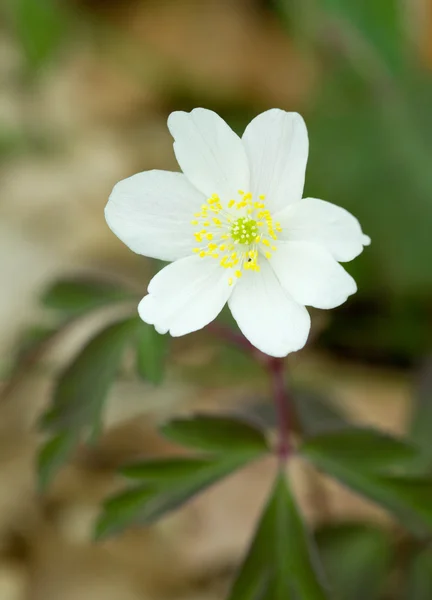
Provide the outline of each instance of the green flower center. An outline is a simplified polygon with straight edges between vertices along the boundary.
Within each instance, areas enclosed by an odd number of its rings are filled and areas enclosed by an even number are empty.
[[[256,221],[247,217],[240,217],[232,224],[231,231],[231,237],[235,243],[244,244],[248,245],[254,243],[258,235],[258,227]]]

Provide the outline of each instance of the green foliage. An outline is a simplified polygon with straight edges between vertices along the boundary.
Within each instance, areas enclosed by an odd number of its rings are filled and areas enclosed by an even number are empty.
[[[99,539],[109,536],[133,524],[146,525],[181,506],[193,496],[257,458],[263,454],[239,453],[233,452],[225,455],[208,458],[191,458],[159,459],[141,462],[121,469],[123,474],[136,480],[144,481],[142,485],[132,487],[107,500],[104,504],[103,511],[97,523],[95,535]]]
[[[142,322],[138,328],[137,341],[137,367],[139,375],[144,379],[156,385],[161,383],[165,373],[166,361],[169,345],[169,337],[166,335],[161,335],[156,331],[154,327]]]
[[[138,320],[134,318],[129,318],[110,325],[102,331],[96,334],[75,359],[60,376],[55,389],[51,406],[44,416],[43,421],[44,426],[51,429],[63,430],[71,428],[80,428],[98,421],[104,400],[115,377],[117,369],[127,343],[136,332]]]
[[[342,525],[328,526],[318,531],[316,537],[321,557],[335,597],[339,600],[363,600],[367,589],[367,600],[380,600],[390,570],[393,551],[390,536],[382,530],[365,525],[355,524],[344,524]]]
[[[308,458],[318,461],[322,459],[330,462],[339,461],[342,456],[344,464],[355,469],[361,469],[365,472],[383,474],[396,474],[405,473],[412,474],[412,468],[417,462],[419,454],[415,446],[402,439],[396,438],[374,429],[348,427],[326,434],[319,435],[307,440],[300,451],[307,454]]]
[[[77,436],[74,430],[62,432],[51,437],[43,444],[38,453],[38,483],[41,490],[45,489],[56,473],[69,458],[77,442]]]
[[[243,420],[230,417],[202,415],[196,415],[192,417],[175,419],[161,427],[162,434],[171,441],[181,444],[187,447],[215,453],[240,453],[253,454],[265,452],[269,450],[268,444],[264,434],[259,428]]]
[[[413,556],[408,567],[408,574],[405,595],[406,600],[430,600],[432,597],[432,549],[429,547]]]
[[[319,468],[361,494],[373,500],[395,514],[407,528],[417,535],[424,536],[426,532],[432,530],[432,480],[431,476],[416,475],[420,463],[422,467],[422,457],[414,447],[400,440],[369,430],[346,429],[341,432],[331,433],[317,437],[305,442],[300,449],[302,455],[308,459]]]
[[[263,599],[286,600],[291,599],[326,600],[329,596],[322,580],[323,579],[315,547],[303,523],[287,481],[281,472],[262,516],[250,548],[229,596],[229,600],[254,600]]]
[[[50,288],[48,288],[41,299],[42,304],[48,308],[56,310],[69,315],[73,315],[82,314],[106,305],[134,299],[134,295],[129,291],[110,282],[87,279],[66,279],[55,282]]]
[[[81,431],[87,429],[98,430],[104,401],[114,378],[125,348],[136,331],[138,322],[136,318],[130,318],[110,325],[93,337],[70,365],[68,365],[57,381],[51,405],[42,418],[42,425],[55,435],[42,447],[39,457],[39,475],[41,487],[46,485],[59,467],[68,457]]]
[[[6,12],[9,16],[16,35],[21,45],[30,69],[38,69],[55,56],[65,36],[67,20],[63,3],[58,0],[6,0]]]
[[[114,380],[125,349],[131,342],[137,350],[137,373],[153,383],[160,383],[163,377],[169,339],[158,334],[149,326],[136,317],[128,317],[107,326],[90,340],[59,376],[50,406],[41,420],[41,425],[53,434],[41,449],[39,459],[40,486],[46,486],[59,467],[68,459],[79,439],[97,437],[101,424],[101,415],[105,399]],[[58,280],[43,295],[42,302],[46,308],[57,311],[61,318],[60,325],[26,344],[24,360],[33,347],[37,347],[86,314],[104,307],[136,300],[135,295],[127,289],[111,282],[81,278]]]

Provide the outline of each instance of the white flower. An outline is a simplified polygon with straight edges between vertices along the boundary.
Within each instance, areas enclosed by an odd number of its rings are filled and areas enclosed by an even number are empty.
[[[153,170],[135,175],[115,185],[105,211],[107,223],[114,233],[136,253],[172,262],[151,279],[147,294],[139,305],[139,314],[144,321],[154,325],[158,332],[179,336],[201,329],[217,317],[226,302],[244,335],[255,347],[270,355],[280,357],[304,347],[310,328],[310,318],[305,305],[326,309],[338,306],[356,291],[356,283],[337,261],[349,261],[356,257],[371,240],[363,234],[357,219],[344,209],[315,198],[302,198],[308,151],[308,138],[305,123],[299,114],[273,109],[259,115],[249,124],[240,139],[215,112],[199,108],[189,112],[173,112],[168,119],[168,126],[174,138],[174,152],[183,173]]]

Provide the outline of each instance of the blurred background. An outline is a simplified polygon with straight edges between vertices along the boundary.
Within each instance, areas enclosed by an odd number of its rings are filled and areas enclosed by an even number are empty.
[[[266,376],[246,357],[203,332],[172,343],[165,381],[157,387],[138,381],[126,366],[111,390],[104,417],[104,432],[96,446],[79,449],[44,494],[37,493],[35,455],[42,438],[35,425],[48,404],[55,376],[98,326],[100,315],[90,315],[43,353],[19,365],[30,336],[53,324],[43,296],[56,281],[77,277],[115,281],[142,296],[157,265],[130,252],[107,228],[102,211],[116,181],[147,168],[178,170],[165,120],[171,111],[203,106],[218,111],[239,134],[257,113],[273,107],[300,112],[306,118],[311,142],[305,193],[341,205],[356,215],[373,244],[347,268],[358,281],[359,292],[341,307],[328,313],[314,310],[310,345],[289,359],[288,372],[296,403],[309,431],[340,419],[372,424],[393,432],[430,436],[432,389],[432,248],[432,2],[426,0],[0,0],[0,262],[3,284],[0,296],[0,373],[4,384],[0,404],[0,600],[94,600],[223,599],[271,481],[274,466],[270,460],[233,477],[150,529],[135,529],[96,546],[91,541],[92,526],[101,500],[118,485],[115,467],[134,456],[179,452],[156,434],[155,423],[171,414],[196,410],[239,410],[273,422]],[[406,540],[384,513],[295,461],[291,467],[302,509],[317,533],[330,569],[335,571],[342,598],[389,598],[432,599],[432,587],[414,594],[406,570]]]

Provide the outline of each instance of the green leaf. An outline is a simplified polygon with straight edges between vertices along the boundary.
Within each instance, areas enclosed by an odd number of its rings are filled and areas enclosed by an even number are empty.
[[[276,530],[281,540],[279,544],[278,557],[280,565],[279,570],[283,569],[286,561],[288,565],[288,571],[292,580],[292,586],[299,598],[307,598],[311,600],[326,600],[327,594],[323,581],[322,568],[320,564],[316,547],[305,526],[285,477],[280,476],[276,489],[278,508],[278,518]]]
[[[64,39],[68,17],[60,0],[8,0],[6,8],[9,14],[15,32],[21,44],[29,65],[33,70],[41,67],[55,55]]]
[[[430,547],[415,555],[411,560],[408,568],[407,587],[405,595],[406,600],[430,600],[432,597],[432,550]]]
[[[344,463],[355,469],[359,468],[366,472],[385,474],[407,472],[413,474],[411,470],[418,460],[419,452],[417,448],[408,442],[373,429],[348,427],[336,431],[315,436],[304,443],[301,451],[307,455],[309,459],[337,461],[342,458]]]
[[[169,344],[169,337],[166,335],[162,335],[157,332],[154,327],[142,322],[138,330],[137,349],[137,362],[138,372],[142,378],[156,385],[161,383],[164,375]]]
[[[411,464],[417,467],[417,458],[403,442],[377,434],[374,438],[371,431],[364,435],[365,430],[350,430],[353,435],[351,440],[348,434],[349,429],[339,433],[320,436],[304,443],[300,450],[301,454],[319,468],[354,490],[368,497],[392,512],[401,520],[404,525],[420,536],[425,535],[425,529],[432,530],[432,478],[416,476],[414,469],[411,474],[408,469]]]
[[[42,425],[48,428],[60,430],[71,429],[79,429],[85,426],[92,427],[96,426],[99,421],[104,400],[113,381],[119,364],[126,346],[136,331],[139,320],[135,318],[130,318],[110,325],[105,329],[94,336],[61,375],[56,386],[51,406],[45,414],[42,420]]]
[[[124,491],[112,497],[105,501],[103,511],[98,520],[96,526],[95,535],[96,539],[101,539],[109,535],[120,531],[132,524],[135,520],[142,507],[147,501],[153,497],[154,493],[153,489],[146,485],[142,485]]]
[[[70,315],[82,314],[109,304],[130,300],[134,298],[132,293],[111,283],[93,280],[78,279],[74,280],[60,280],[53,284],[44,294],[41,300],[44,305],[48,308],[57,310]]]
[[[132,524],[147,525],[167,513],[179,507],[192,497],[206,488],[257,458],[256,454],[252,455],[243,455],[226,456],[204,462],[200,460],[195,461],[195,470],[192,463],[177,468],[168,462],[161,468],[166,470],[163,475],[157,476],[154,464],[146,467],[142,463],[140,468],[143,475],[143,479],[149,482],[138,488],[131,488],[106,501],[102,514],[97,522],[95,535],[99,539],[111,535]],[[139,474],[132,471],[133,475],[139,478]],[[132,473],[126,468],[127,475]],[[179,472],[183,468],[183,477]],[[135,494],[134,489],[141,490]]]
[[[338,600],[363,600],[367,589],[367,600],[380,600],[386,582],[391,564],[392,552],[392,542],[387,532],[370,526],[350,524],[335,526],[329,526],[317,532],[317,542],[325,569],[328,575],[331,586]]]
[[[324,600],[328,598],[324,584],[316,550],[304,524],[284,475],[280,472],[273,491],[264,511],[247,555],[229,596],[229,600],[257,600],[262,598],[280,600],[299,599]]]
[[[59,468],[65,463],[71,454],[77,441],[77,435],[72,431],[67,431],[56,435],[48,439],[39,450],[38,455],[38,463],[37,467],[39,487],[42,491],[46,488]]]
[[[256,452],[261,453],[270,450],[267,441],[263,432],[254,425],[238,418],[221,416],[197,415],[191,417],[172,420],[161,427],[162,434],[170,440],[188,447],[211,452],[221,453]]]

